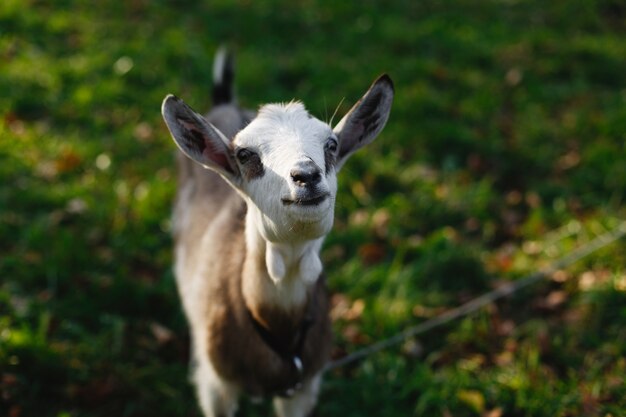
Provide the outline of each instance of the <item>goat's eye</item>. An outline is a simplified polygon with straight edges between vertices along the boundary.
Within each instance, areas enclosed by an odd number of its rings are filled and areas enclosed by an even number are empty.
[[[244,164],[249,161],[253,154],[253,152],[249,151],[250,150],[243,148],[245,149],[240,149],[236,152],[236,156],[238,160],[241,164]]]
[[[332,153],[335,153],[337,150],[338,145],[337,140],[332,137],[329,137],[325,145],[325,150]]]

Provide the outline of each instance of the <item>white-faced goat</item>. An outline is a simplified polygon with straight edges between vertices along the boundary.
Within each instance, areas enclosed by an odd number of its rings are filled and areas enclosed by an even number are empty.
[[[193,378],[202,410],[207,417],[229,417],[234,415],[239,395],[272,396],[278,416],[307,416],[316,403],[323,368],[329,356],[331,341],[331,328],[328,312],[329,303],[319,253],[324,238],[332,228],[337,187],[336,174],[352,153],[375,138],[382,130],[388,118],[393,98],[393,83],[387,75],[379,77],[361,99],[334,128],[310,115],[300,102],[262,105],[257,114],[237,107],[233,95],[233,65],[229,56],[218,54],[214,71],[213,110],[204,118],[175,96],[167,95],[162,106],[163,117],[176,143],[184,155],[179,157],[179,186],[174,210],[175,276],[192,335]]]

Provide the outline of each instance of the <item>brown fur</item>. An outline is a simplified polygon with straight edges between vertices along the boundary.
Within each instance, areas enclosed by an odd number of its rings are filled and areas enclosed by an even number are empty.
[[[309,292],[306,305],[287,311],[261,303],[253,306],[247,306],[242,291],[242,280],[246,247],[244,232],[246,206],[244,200],[218,175],[199,166],[181,154],[179,158],[180,178],[174,218],[176,245],[186,247],[184,258],[176,260],[185,264],[211,261],[211,275],[204,277],[202,287],[191,290],[194,297],[206,297],[206,301],[201,301],[203,321],[208,327],[208,354],[217,373],[226,380],[243,388],[246,393],[255,396],[276,394],[292,387],[300,379],[293,364],[268,346],[254,326],[250,313],[286,351],[294,349],[304,318],[313,318],[312,324],[305,333],[300,354],[304,368],[304,379],[310,378],[321,370],[329,355],[331,340],[331,327],[328,315],[328,297],[323,275]],[[223,114],[216,114],[214,110],[207,118],[230,138],[246,124],[246,114],[238,113],[238,125],[225,125]],[[185,275],[192,275],[184,273],[178,279],[183,302],[191,303],[185,299]],[[186,306],[187,314],[195,314],[197,308]],[[219,251],[219,255],[203,253],[203,251]],[[229,112],[227,108],[219,109],[218,113]],[[266,275],[257,279],[270,279]],[[210,240],[209,247],[203,244]]]
[[[318,119],[312,121],[301,102],[261,106],[259,119],[232,103],[215,106],[205,120],[181,100],[170,94],[162,102],[163,117],[177,145],[188,158],[180,157],[180,180],[173,221],[176,248],[175,276],[193,339],[194,379],[201,408],[207,417],[234,416],[239,394],[273,395],[275,411],[280,417],[303,417],[313,409],[317,400],[324,365],[329,355],[331,339],[328,299],[319,253],[324,237],[332,228],[338,171],[353,152],[374,140],[387,121],[393,98],[393,82],[383,74],[333,129]],[[230,79],[232,63],[222,51],[216,60],[215,77],[218,84]],[[305,171],[302,160],[305,156],[317,167]],[[235,135],[252,120],[251,125],[239,136]],[[325,177],[318,170],[323,163],[326,169]],[[326,157],[321,159],[322,146]]]

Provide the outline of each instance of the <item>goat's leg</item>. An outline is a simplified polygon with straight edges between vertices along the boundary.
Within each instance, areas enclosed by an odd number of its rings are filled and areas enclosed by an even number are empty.
[[[311,413],[317,401],[321,380],[321,371],[311,379],[305,382],[304,383],[302,389],[289,398],[274,397],[274,405],[275,411],[278,417],[306,417]]]
[[[238,390],[233,385],[226,382],[218,376],[208,360],[199,360],[194,372],[194,380],[197,392],[199,403],[205,417],[234,417],[237,408]]]

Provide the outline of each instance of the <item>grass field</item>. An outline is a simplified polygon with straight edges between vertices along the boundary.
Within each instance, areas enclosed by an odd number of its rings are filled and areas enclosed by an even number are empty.
[[[197,109],[208,109],[213,52],[224,42],[236,51],[239,102],[252,108],[263,102],[302,99],[316,116],[329,120],[338,104],[344,114],[378,74],[388,72],[396,83],[396,99],[388,126],[376,142],[352,158],[341,174],[335,228],[322,251],[334,296],[335,358],[448,310],[480,294],[546,266],[626,219],[626,5],[620,0],[541,1],[537,0],[373,1],[164,1],[2,0],[0,10],[0,415],[12,417],[200,416],[187,376],[188,335],[171,272],[170,208],[175,187],[174,146],[160,117],[160,102],[167,93],[175,93]],[[469,316],[326,376],[318,416],[626,416],[626,242],[622,239],[538,284]],[[269,405],[242,404],[241,416],[270,415]]]

